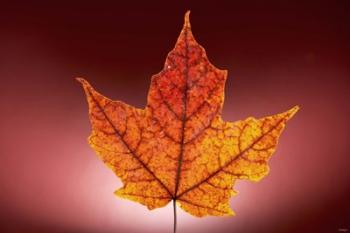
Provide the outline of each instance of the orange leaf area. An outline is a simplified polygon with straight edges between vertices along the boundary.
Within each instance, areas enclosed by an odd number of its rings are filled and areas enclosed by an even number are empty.
[[[119,101],[113,101],[94,90],[86,80],[77,78],[82,84],[86,94],[89,107],[89,114],[92,127],[89,143],[104,163],[108,165],[122,181],[124,186],[114,193],[118,196],[141,203],[151,209],[162,207],[174,200],[186,211],[195,216],[213,215],[218,216],[234,214],[229,205],[229,198],[234,195],[233,186],[237,179],[244,179],[258,181],[269,173],[267,162],[275,150],[278,139],[287,122],[298,110],[297,106],[283,113],[258,119],[250,117],[239,122],[226,122],[220,117],[224,100],[224,87],[228,71],[217,69],[209,62],[204,49],[197,43],[192,35],[188,12],[185,16],[185,22],[174,49],[168,54],[163,71],[152,77],[146,108],[139,109]]]

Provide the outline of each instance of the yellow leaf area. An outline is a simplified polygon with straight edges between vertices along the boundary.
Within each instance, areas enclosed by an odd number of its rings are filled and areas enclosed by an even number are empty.
[[[230,198],[234,194],[233,187],[236,180],[243,179],[257,181],[267,175],[269,169],[267,163],[276,148],[278,139],[287,122],[298,110],[297,106],[283,113],[258,119],[250,117],[244,120],[235,122],[226,122],[220,117],[224,100],[224,87],[228,71],[218,69],[209,63],[204,49],[197,43],[192,35],[188,12],[185,16],[185,22],[174,49],[168,54],[163,70],[152,77],[151,85],[149,91],[147,105],[144,109],[139,109],[119,101],[113,101],[94,90],[86,80],[77,78],[82,84],[86,94],[89,107],[89,114],[92,127],[89,143],[104,163],[108,165],[122,181],[124,186],[116,191],[116,195],[142,204],[151,209],[163,207],[172,200],[179,204],[182,209],[195,216],[215,215],[213,216],[234,215],[228,203]]]

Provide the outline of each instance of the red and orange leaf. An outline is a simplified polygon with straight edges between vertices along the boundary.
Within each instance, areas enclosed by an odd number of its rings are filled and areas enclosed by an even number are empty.
[[[268,174],[268,160],[276,149],[277,141],[287,122],[298,110],[297,106],[283,113],[259,119],[251,118],[236,122],[226,122],[220,117],[224,100],[224,87],[228,71],[218,69],[209,63],[205,51],[194,39],[189,21],[189,13],[187,11],[183,28],[174,49],[168,54],[163,70],[152,77],[147,106],[143,109],[138,109],[119,101],[113,101],[95,91],[85,79],[78,78],[84,88],[89,106],[89,114],[92,127],[89,143],[99,156],[121,179],[124,186],[115,192],[118,196],[138,202],[152,209],[162,207],[172,200],[180,204],[181,208],[194,216],[216,215],[214,216],[233,215],[228,201],[234,193],[233,188],[234,182],[238,179],[257,181]]]

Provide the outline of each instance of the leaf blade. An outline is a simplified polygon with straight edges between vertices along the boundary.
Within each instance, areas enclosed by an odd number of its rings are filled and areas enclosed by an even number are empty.
[[[92,132],[89,138],[89,143],[99,156],[121,179],[124,186],[115,192],[116,195],[145,205],[150,209],[162,207],[172,200],[179,202],[182,209],[195,216],[201,217],[208,215],[221,216],[234,214],[229,205],[229,198],[236,193],[232,189],[236,179],[259,180],[268,173],[267,162],[275,150],[279,137],[287,122],[298,110],[297,106],[284,113],[258,119],[250,117],[245,120],[236,122],[224,122],[221,117],[227,71],[216,68],[209,62],[204,48],[197,43],[193,36],[189,19],[189,12],[187,12],[182,30],[174,48],[168,55],[162,71],[152,77],[151,83],[147,99],[147,106],[143,109],[138,109],[119,101],[113,101],[95,91],[86,80],[79,78],[87,96]]]

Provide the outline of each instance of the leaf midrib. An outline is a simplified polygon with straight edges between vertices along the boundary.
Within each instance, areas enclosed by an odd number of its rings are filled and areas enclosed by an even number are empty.
[[[182,163],[183,159],[185,143],[185,131],[186,127],[187,103],[188,82],[189,71],[188,56],[188,26],[184,28],[185,46],[185,60],[186,58],[185,65],[185,69],[184,74],[185,84],[183,100],[183,110],[181,122],[182,122],[181,134],[180,151],[178,158],[178,164],[175,179],[175,187],[174,196],[173,200],[176,200],[179,186],[180,183]]]

